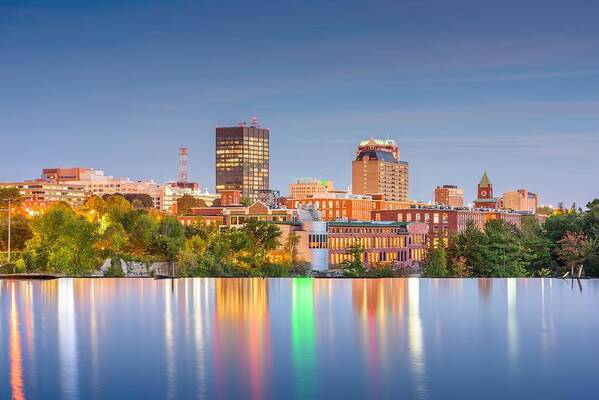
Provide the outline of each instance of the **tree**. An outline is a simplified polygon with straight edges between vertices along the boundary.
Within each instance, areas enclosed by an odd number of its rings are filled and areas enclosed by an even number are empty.
[[[133,209],[129,201],[120,195],[104,195],[105,207],[105,212],[102,219],[102,227],[105,228],[111,223],[122,223],[125,214]]]
[[[249,207],[252,203],[251,199],[249,197],[243,196],[240,199],[240,203],[242,206]]]
[[[291,267],[297,263],[297,247],[299,243],[300,237],[296,234],[294,232],[290,232],[287,239],[284,249],[285,254],[288,256],[288,262]]]
[[[427,256],[421,267],[423,277],[434,278],[447,277],[448,273],[446,257],[445,246],[443,241],[441,241],[437,247],[432,246],[428,249]]]
[[[538,206],[536,213],[540,215],[546,215],[548,216],[553,214],[554,212],[555,211],[551,208],[546,206],[540,206],[539,208]]]
[[[18,214],[11,217],[11,250],[23,250],[25,246],[26,241],[31,238],[31,232],[28,220],[21,215]],[[8,247],[8,218],[0,218],[0,250],[7,251]]]
[[[133,208],[152,208],[154,205],[153,197],[148,194],[142,193],[128,193],[120,195],[130,202]],[[135,206],[134,204],[135,201]]]
[[[278,240],[281,235],[280,229],[273,223],[264,221],[250,220],[244,226],[242,230],[247,236],[249,243],[250,256],[252,267],[260,268],[265,264],[267,255],[269,251],[274,250],[280,245]]]
[[[350,255],[350,260],[344,260],[341,264],[343,271],[344,276],[355,277],[364,276],[366,272],[362,259],[364,253],[364,249],[359,243],[355,243],[346,249],[346,254]]]
[[[188,194],[186,194],[176,200],[177,208],[177,215],[192,215],[192,208],[206,207],[207,206],[204,200],[192,196]]]
[[[577,266],[580,268],[579,273],[581,273],[584,267],[584,263],[591,254],[595,243],[589,240],[588,236],[583,233],[571,232],[567,232],[562,239],[558,241],[558,245],[555,251],[560,260],[568,267],[570,267],[572,277],[574,274],[574,267]]]
[[[98,248],[108,254],[105,255],[112,257],[116,255],[120,255],[128,249],[129,245],[128,235],[121,223],[114,223],[109,226],[102,234],[97,244]]]
[[[184,228],[175,217],[167,216],[162,221],[157,232],[154,234],[153,243],[154,254],[163,256],[166,261],[171,262],[176,261],[178,255],[185,244],[185,239]]]
[[[44,214],[33,219],[31,223],[32,238],[27,242],[24,253],[24,258],[27,269],[31,271],[39,271],[79,275],[87,273],[95,269],[99,264],[99,258],[94,246],[96,239],[96,226],[74,212],[71,208],[60,203],[51,208]]]
[[[129,251],[135,255],[149,255],[152,251],[152,241],[159,229],[159,224],[156,219],[143,210],[135,210],[125,215],[123,225],[128,235]]]
[[[187,239],[183,248],[177,256],[177,269],[179,274],[183,276],[206,276],[208,272],[206,265],[200,262],[205,256],[209,245],[208,241],[203,238],[199,235],[195,235],[188,239]]]
[[[517,228],[513,225],[501,220],[490,220],[485,225],[485,233],[484,240],[480,249],[482,264],[475,266],[479,276],[486,277],[518,277],[525,276],[526,272],[526,260],[531,257],[520,241]]]
[[[526,254],[530,256],[527,262],[526,268],[530,275],[539,275],[539,270],[553,269],[554,263],[551,254],[551,242],[545,234],[542,227],[538,221],[534,216],[526,216],[522,218],[521,236],[520,236],[522,244],[526,250]],[[546,276],[546,270],[542,273]]]
[[[450,238],[448,247],[446,251],[450,271],[453,276],[463,277],[473,275],[478,276],[480,267],[485,261],[481,258],[480,250],[485,239],[485,235],[474,223],[469,222],[463,231],[456,235]]]
[[[0,187],[0,202],[5,203],[9,201],[14,202],[19,202],[22,198],[19,189],[16,187]]]

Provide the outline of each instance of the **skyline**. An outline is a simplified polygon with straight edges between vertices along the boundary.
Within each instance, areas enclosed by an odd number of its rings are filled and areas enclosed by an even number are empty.
[[[320,2],[291,5],[237,5],[226,8],[187,2],[108,2],[88,6],[69,1],[6,2],[0,8],[0,50],[8,62],[0,63],[0,86],[12,95],[0,97],[0,181],[37,178],[44,167],[80,165],[104,170],[108,175],[163,181],[177,178],[177,149],[181,144],[190,148],[190,178],[214,190],[214,128],[258,116],[271,133],[271,187],[285,193],[293,179],[308,176],[334,180],[336,188],[345,189],[351,182],[351,164],[358,141],[374,137],[395,139],[401,150],[401,159],[410,162],[410,199],[428,201],[437,185],[455,184],[465,189],[465,202],[472,202],[481,173],[487,170],[498,194],[523,187],[539,194],[541,204],[576,203],[581,206],[599,195],[592,183],[599,181],[599,73],[599,30],[593,18],[599,11],[599,4],[581,1],[561,5],[544,2],[499,2],[482,6],[465,0],[447,5],[406,1],[365,8],[352,1],[343,8]]]

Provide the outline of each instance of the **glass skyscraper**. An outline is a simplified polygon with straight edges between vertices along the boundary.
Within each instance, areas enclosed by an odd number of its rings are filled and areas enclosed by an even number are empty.
[[[259,190],[269,190],[269,130],[253,124],[249,126],[243,125],[236,127],[222,127],[216,128],[216,189],[217,193],[223,190],[239,190],[242,196],[257,200]]]

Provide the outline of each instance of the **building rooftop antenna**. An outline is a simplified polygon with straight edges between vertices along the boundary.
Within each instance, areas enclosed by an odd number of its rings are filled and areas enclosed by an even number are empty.
[[[251,127],[255,128],[259,128],[260,124],[259,125],[259,120],[257,116],[253,116],[250,123]]]
[[[184,184],[188,183],[188,148],[181,146],[179,149],[179,156],[178,179],[178,183],[182,183]]]

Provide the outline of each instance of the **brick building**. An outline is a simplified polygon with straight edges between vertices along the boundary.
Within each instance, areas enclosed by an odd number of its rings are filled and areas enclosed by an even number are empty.
[[[434,191],[434,203],[438,205],[444,205],[452,207],[464,207],[464,193],[463,189],[461,189],[454,185],[444,185],[442,186],[438,186]]]
[[[441,239],[447,241],[450,236],[461,232],[465,229],[468,223],[472,223],[482,230],[487,221],[495,219],[500,219],[510,223],[519,228],[521,224],[522,215],[517,213],[512,213],[496,210],[492,210],[440,207],[430,207],[426,208],[417,208],[394,210],[378,210],[372,212],[372,220],[378,221],[415,222],[421,222],[427,225],[429,238],[436,243]]]

